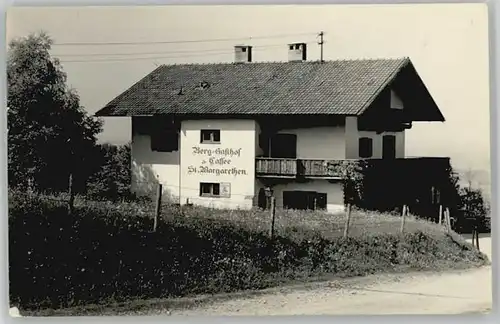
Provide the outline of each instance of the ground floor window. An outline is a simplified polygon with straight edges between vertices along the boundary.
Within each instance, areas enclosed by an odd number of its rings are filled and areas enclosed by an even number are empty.
[[[310,210],[326,210],[327,206],[327,194],[313,191],[283,191],[283,207],[287,209]]]
[[[200,196],[203,197],[220,197],[220,184],[218,183],[207,183],[204,182],[200,183]]]

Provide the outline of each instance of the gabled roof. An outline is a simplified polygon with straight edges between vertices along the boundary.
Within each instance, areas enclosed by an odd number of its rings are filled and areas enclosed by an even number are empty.
[[[95,114],[98,116],[125,116],[173,114],[178,115],[331,115],[361,115],[382,92],[389,87],[395,91],[409,110],[413,112],[412,120],[445,121],[443,116],[408,58],[395,59],[345,60],[320,62],[316,61],[296,62],[272,62],[239,64],[231,63],[208,64],[164,65],[159,67],[110,102]]]

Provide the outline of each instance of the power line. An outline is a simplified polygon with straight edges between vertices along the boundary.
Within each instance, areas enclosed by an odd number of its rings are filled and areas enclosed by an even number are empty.
[[[199,57],[206,56],[211,55],[209,56],[226,55],[234,52],[218,52],[199,54],[188,55],[176,56],[160,56],[142,57],[124,58],[108,59],[104,58],[102,59],[80,60],[59,60],[63,63],[82,63],[105,62],[113,62],[128,61],[147,60],[166,59],[170,59],[190,57]]]
[[[194,50],[176,51],[166,51],[148,52],[144,52],[122,53],[124,52],[116,53],[94,53],[72,54],[59,54],[55,53],[54,56],[61,57],[83,57],[106,56],[121,56],[144,55],[150,55],[173,54],[181,54],[213,52],[224,52],[228,51],[228,48],[221,48],[217,49]],[[285,44],[275,44],[273,45],[265,45],[253,46],[253,48],[258,49],[264,48],[281,47]]]
[[[161,56],[139,57],[117,58],[88,59],[90,60],[81,59],[71,60],[66,60],[62,59],[61,62],[66,63],[81,63],[90,62],[88,63],[97,62],[112,62],[127,61],[146,60],[165,59],[169,59],[189,57],[195,57],[206,56],[211,55],[212,56],[229,54],[233,52],[225,51],[220,51],[222,52],[202,53],[190,55],[174,56]]]
[[[208,56],[227,55],[234,54],[234,52],[226,50],[224,51],[220,50],[218,51],[209,52],[207,51],[189,51],[184,55],[159,56],[137,57],[113,58],[86,59],[79,59],[69,60],[61,59],[60,61],[63,63],[84,63],[107,62],[134,61],[143,60],[171,59],[191,57],[203,57]],[[265,50],[265,48],[256,48],[256,50]],[[275,44],[271,47],[277,47]],[[111,53],[110,56],[114,56]]]
[[[205,39],[191,40],[169,41],[153,41],[131,42],[61,42],[57,42],[52,45],[57,46],[99,46],[106,45],[104,46],[121,45],[140,45],[163,44],[175,44],[196,43],[219,42],[231,41],[246,40],[259,39],[280,38],[309,35],[315,35],[318,33],[299,33],[295,34],[289,34],[273,35],[249,37],[229,38]]]

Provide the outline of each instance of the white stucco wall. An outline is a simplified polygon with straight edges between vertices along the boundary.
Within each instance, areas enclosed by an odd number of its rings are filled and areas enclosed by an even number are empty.
[[[346,117],[346,136],[345,157],[348,159],[355,159],[359,158],[359,138],[366,137],[373,139],[373,153],[372,158],[382,158],[383,152],[383,135],[392,135],[396,136],[396,158],[405,158],[405,135],[404,131],[400,132],[383,132],[379,134],[369,131],[358,131],[357,124],[357,117],[351,116]]]
[[[132,178],[131,191],[139,195],[144,196],[155,197],[158,183],[162,183],[164,195],[164,199],[169,199],[178,203],[179,191],[179,174],[180,170],[179,159],[180,156],[179,151],[173,152],[156,152],[151,150],[150,141],[150,136],[146,135],[132,134],[131,150]]]
[[[274,195],[276,198],[276,206],[282,209],[283,205],[283,191],[292,191],[296,190],[305,191],[314,191],[319,193],[323,193],[327,194],[327,211],[332,213],[344,211],[343,196],[343,188],[341,182],[331,183],[326,180],[312,180],[304,183],[292,182],[284,184],[280,184],[273,186]]]
[[[337,126],[335,127],[323,127],[305,128],[285,130],[282,130],[278,133],[287,134],[295,134],[297,137],[297,158],[310,159],[344,159],[346,150],[345,147],[345,126]]]
[[[405,158],[404,143],[404,132],[385,132],[378,134],[374,132],[358,131],[358,138],[365,137],[371,138],[373,141],[373,154],[372,158],[382,158],[383,154],[383,135],[394,135],[396,138],[396,158]],[[356,140],[355,150],[358,154],[359,142]]]
[[[187,200],[197,205],[219,208],[239,208],[243,209],[252,207],[255,191],[256,122],[251,120],[191,120],[182,122],[180,139],[181,153],[180,159],[181,163],[181,203],[185,204]],[[226,198],[218,197],[200,197],[199,192],[200,182],[217,183],[230,183],[230,197]],[[200,129],[220,129],[220,144],[200,144]]]
[[[383,135],[392,135],[396,136],[396,158],[405,158],[405,131],[397,132],[385,132],[378,134],[376,132],[358,131],[357,122],[357,117],[349,116],[346,119],[345,134],[346,138],[345,155],[347,159],[355,159],[359,158],[359,138],[366,137],[373,139],[373,154],[372,158],[382,158],[383,152]],[[390,90],[390,108],[395,109],[404,109],[403,102],[393,90]]]
[[[251,120],[222,120],[190,120],[181,122],[179,138],[179,151],[167,153],[152,151],[150,147],[150,136],[143,133],[134,133],[132,137],[132,189],[137,193],[141,193],[154,197],[157,182],[163,183],[165,195],[175,202],[183,204],[188,202],[211,207],[232,208],[251,208],[257,201],[259,189],[263,187],[262,182],[255,178],[255,157],[263,153],[259,143],[260,128],[258,122]],[[373,132],[357,131],[357,117],[346,117],[345,126],[304,128],[281,130],[280,133],[297,135],[297,159],[358,159],[358,141],[360,137],[369,137],[373,139],[373,158],[382,158],[383,136],[389,134],[396,136],[396,157],[401,158],[405,157],[404,132],[388,132],[380,134]],[[278,206],[282,206],[282,191],[287,190],[315,191],[327,194],[328,206],[329,211],[343,210],[343,196],[341,183],[330,183],[325,180],[314,180],[304,183],[278,184],[274,188]],[[229,189],[229,197],[200,197],[200,186],[201,182],[226,184]],[[220,129],[220,144],[200,144],[200,133],[202,129]],[[391,96],[391,105],[400,110],[400,103],[397,97]]]

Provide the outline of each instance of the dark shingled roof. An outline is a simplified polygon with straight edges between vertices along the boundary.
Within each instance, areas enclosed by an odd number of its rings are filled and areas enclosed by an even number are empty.
[[[263,115],[270,114],[331,115],[361,115],[387,86],[394,88],[407,107],[408,103],[420,106],[420,113],[414,115],[414,120],[444,121],[443,117],[408,58],[396,59],[345,60],[320,62],[316,61],[296,62],[270,62],[237,64],[233,63],[205,64],[166,65],[159,67],[110,102],[95,115],[100,116],[129,116],[167,114],[186,115]]]

